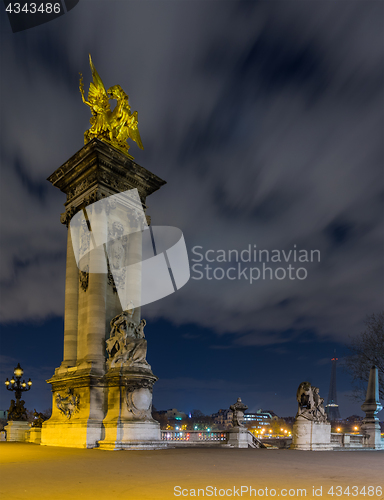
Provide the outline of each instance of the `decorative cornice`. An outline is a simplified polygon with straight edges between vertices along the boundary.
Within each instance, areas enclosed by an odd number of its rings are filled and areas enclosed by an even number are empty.
[[[66,373],[62,375],[55,375],[50,379],[46,380],[46,382],[52,385],[52,391],[55,392],[65,389],[69,387],[75,388],[92,387],[97,387],[104,386],[105,382],[102,376],[96,376],[91,374],[82,372],[84,373],[72,372]]]
[[[115,148],[97,139],[93,139],[82,148],[50,176],[46,179],[67,195],[66,205],[76,199],[94,183],[99,189],[102,185],[110,189],[112,194],[136,187],[144,202],[146,197],[156,191],[167,182],[139,165]],[[102,177],[103,173],[107,175]]]
[[[120,367],[114,367],[109,369],[105,376],[105,382],[110,386],[119,386],[134,387],[143,384],[141,387],[143,387],[147,384],[148,387],[152,387],[158,379],[150,370],[126,370]]]

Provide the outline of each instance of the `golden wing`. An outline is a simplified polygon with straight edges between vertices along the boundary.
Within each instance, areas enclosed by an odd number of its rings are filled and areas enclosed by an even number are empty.
[[[90,66],[92,72],[93,82],[91,82],[88,94],[88,101],[93,104],[98,104],[109,109],[109,99],[103,83],[93,64],[90,53],[89,55]]]
[[[143,146],[138,128],[138,114],[136,110],[132,115],[136,119],[132,120],[132,123],[129,128],[130,130],[130,138],[136,142],[139,148],[143,150],[144,148]]]

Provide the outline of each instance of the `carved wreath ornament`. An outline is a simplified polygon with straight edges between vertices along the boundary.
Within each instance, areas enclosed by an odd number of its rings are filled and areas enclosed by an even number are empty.
[[[66,391],[66,396],[61,396],[58,392],[56,395],[56,404],[59,411],[69,419],[70,419],[73,414],[79,411],[80,405],[80,396],[73,393],[73,389],[68,388]]]

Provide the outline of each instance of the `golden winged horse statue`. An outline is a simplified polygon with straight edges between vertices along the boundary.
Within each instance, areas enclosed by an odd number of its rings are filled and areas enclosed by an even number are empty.
[[[138,127],[138,115],[137,111],[131,113],[128,96],[123,90],[120,85],[115,85],[111,87],[106,91],[103,83],[92,62],[91,55],[89,55],[90,64],[93,80],[90,84],[88,95],[88,100],[85,99],[84,94],[83,78],[81,73],[80,83],[79,87],[83,102],[90,107],[92,114],[90,120],[91,128],[84,133],[84,143],[86,144],[95,137],[109,143],[116,148],[133,158],[128,152],[130,146],[127,144],[127,140],[131,139],[136,142],[140,149],[144,149],[142,144]],[[115,108],[111,111],[110,102],[111,98],[117,100]]]

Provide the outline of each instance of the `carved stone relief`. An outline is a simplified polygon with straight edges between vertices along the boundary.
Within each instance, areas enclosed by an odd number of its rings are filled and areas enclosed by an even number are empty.
[[[127,383],[126,399],[128,410],[135,418],[152,420],[151,411],[152,413],[152,392],[154,381],[153,379],[144,378],[140,379],[132,380]]]
[[[79,411],[80,405],[80,396],[74,394],[73,389],[69,388],[66,391],[65,396],[61,396],[58,392],[56,395],[56,405],[60,412],[69,419],[71,418],[73,414]]]
[[[114,287],[114,292],[120,289],[124,289],[126,277],[126,270],[125,266],[127,238],[123,236],[124,228],[120,222],[114,221],[110,229],[108,227],[108,238],[109,242],[108,247],[108,253],[109,257],[108,261],[108,283]]]
[[[87,290],[89,282],[89,267],[87,264],[84,271],[79,271],[79,278],[80,286],[84,292]]]

